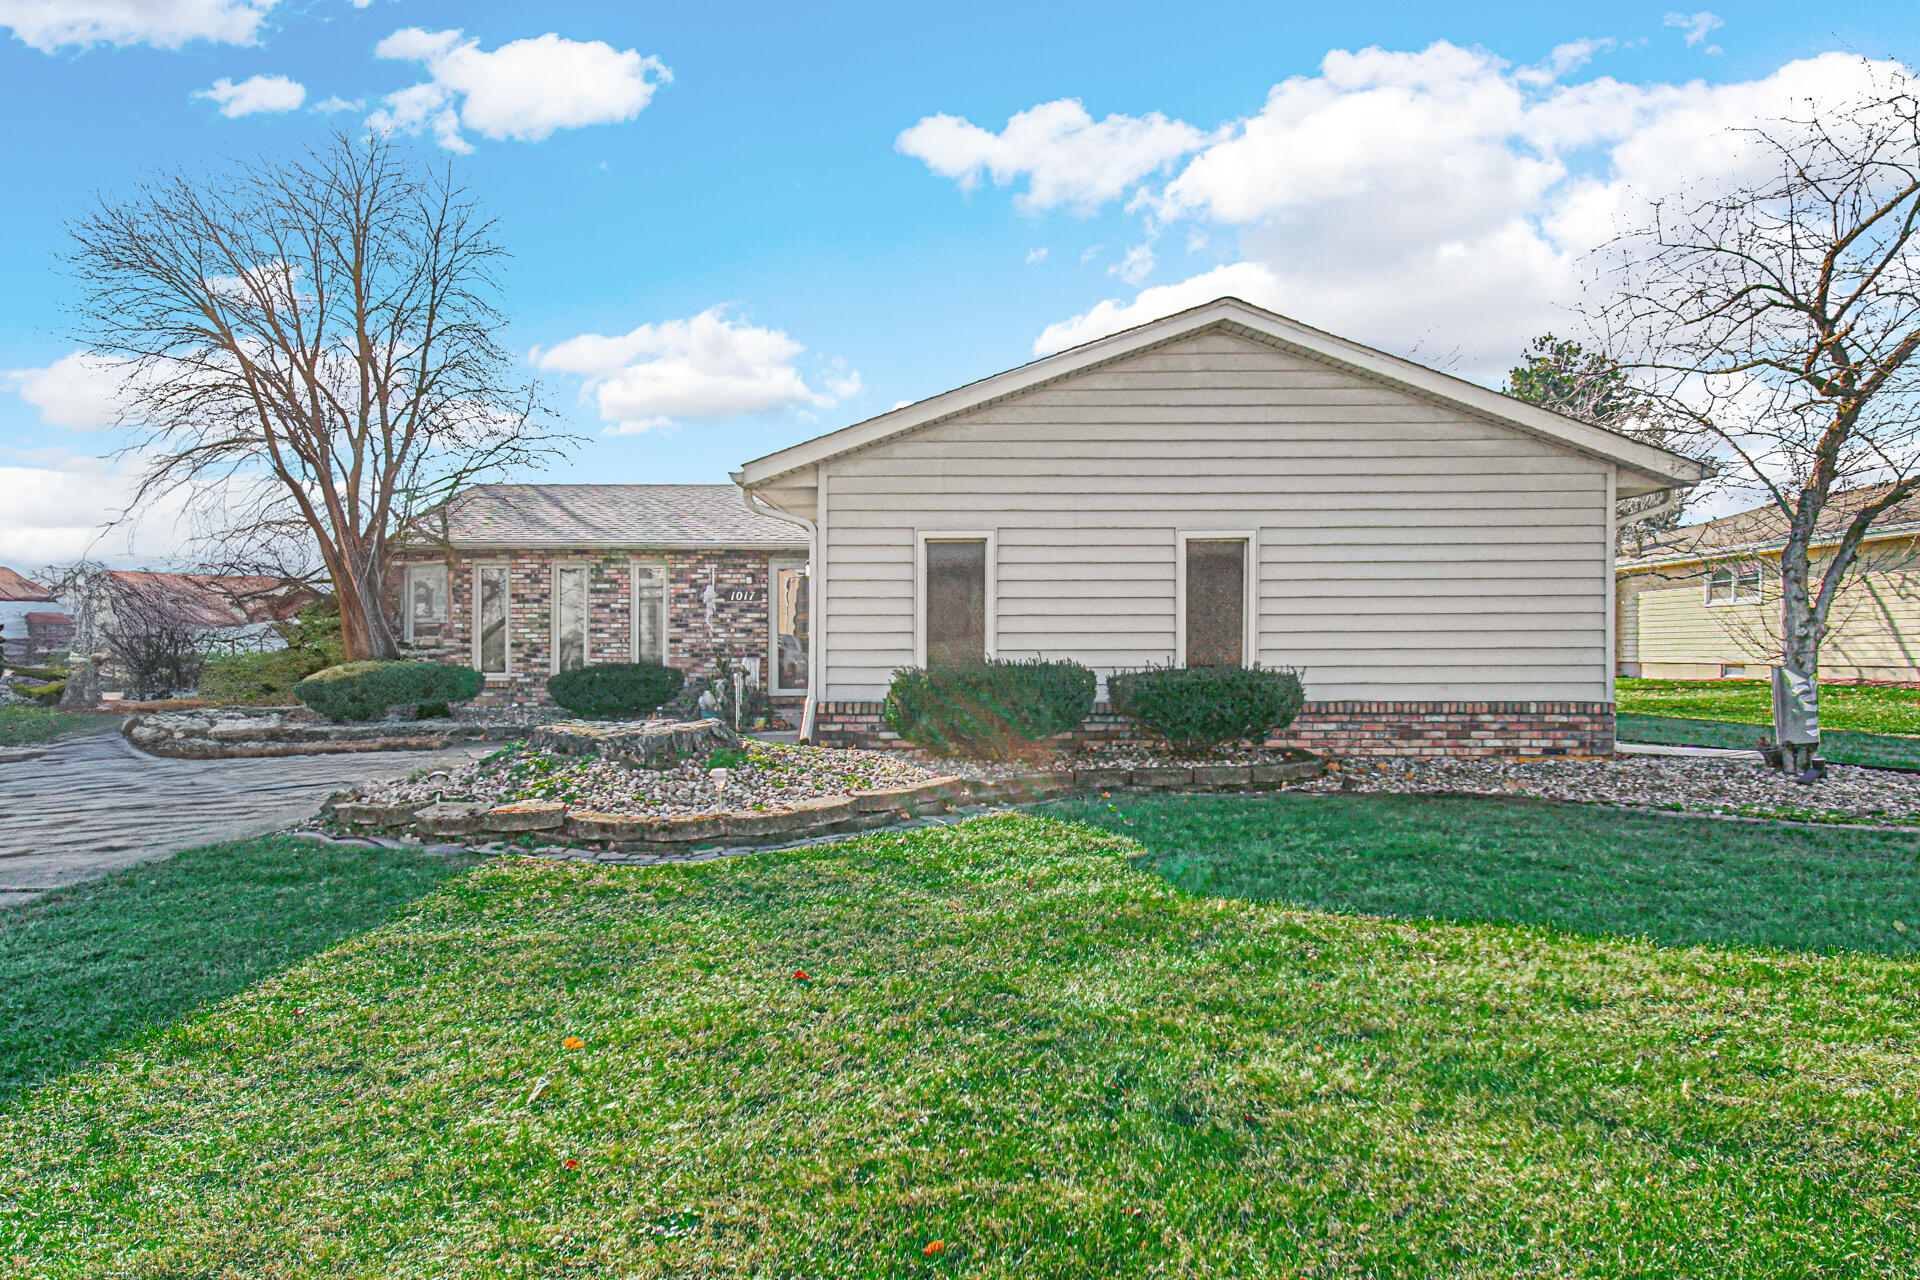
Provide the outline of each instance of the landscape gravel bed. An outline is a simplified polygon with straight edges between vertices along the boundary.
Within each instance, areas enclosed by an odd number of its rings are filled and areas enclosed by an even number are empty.
[[[1338,769],[1299,786],[1298,790],[1512,797],[1802,821],[1920,826],[1920,776],[1832,765],[1824,779],[1804,786],[1759,764],[1740,760],[1692,757],[1632,756],[1611,760],[1393,759],[1343,763]]]
[[[750,741],[718,774],[705,763],[687,763],[669,769],[645,770],[593,756],[562,756],[518,742],[462,768],[416,775],[408,779],[366,784],[356,789],[351,799],[377,806],[469,801],[490,807],[540,800],[607,814],[637,813],[665,817],[734,810],[781,809],[851,791],[905,786],[934,780],[938,773],[905,760],[879,753]]]

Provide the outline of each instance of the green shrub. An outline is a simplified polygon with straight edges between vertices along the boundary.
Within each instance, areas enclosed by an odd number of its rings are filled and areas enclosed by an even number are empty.
[[[332,665],[327,654],[315,649],[288,648],[269,652],[237,654],[209,659],[202,671],[197,690],[203,699],[217,705],[288,705],[295,700],[294,687],[301,680]]]
[[[362,661],[323,669],[295,684],[292,691],[300,701],[335,722],[378,720],[392,706],[417,705],[422,715],[445,714],[450,704],[473,699],[484,685],[484,677],[477,671],[448,664],[400,661]]]
[[[24,693],[46,707],[58,707],[67,686],[67,679],[63,677],[44,684],[25,686]]]
[[[1034,754],[1036,744],[1055,735],[1079,729],[1093,705],[1098,680],[1090,669],[1073,661],[1025,660],[992,660],[949,667],[909,668],[896,671],[883,709],[887,726],[909,743],[944,754],[1005,758]]]
[[[685,672],[656,663],[610,663],[586,666],[556,674],[547,681],[547,690],[556,703],[575,715],[589,719],[616,719],[648,715],[675,697],[685,682]]]
[[[1300,674],[1291,670],[1213,666],[1149,668],[1114,674],[1109,680],[1109,695],[1114,708],[1147,731],[1168,741],[1178,753],[1192,754],[1240,740],[1261,740],[1292,723],[1305,703]]]

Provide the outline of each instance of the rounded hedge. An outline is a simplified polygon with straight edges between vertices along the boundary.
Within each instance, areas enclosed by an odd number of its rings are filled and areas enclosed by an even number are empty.
[[[292,692],[304,704],[335,722],[377,720],[391,707],[415,705],[423,715],[445,714],[450,704],[472,700],[484,687],[484,676],[473,669],[448,664],[405,661],[360,661],[323,669],[294,684]]]
[[[1262,740],[1293,722],[1305,704],[1301,676],[1293,670],[1210,666],[1150,668],[1116,673],[1107,682],[1113,709],[1135,721],[1140,727],[1168,741],[1178,753],[1191,754],[1241,740]]]
[[[553,700],[571,713],[587,719],[620,719],[650,714],[678,694],[685,682],[684,671],[656,663],[611,663],[585,666],[553,675],[545,685]]]
[[[1049,737],[1078,730],[1093,706],[1098,681],[1091,669],[1070,660],[991,660],[961,665],[903,669],[895,673],[883,710],[887,725],[905,741],[938,753],[999,759],[1032,754],[1036,745]]]

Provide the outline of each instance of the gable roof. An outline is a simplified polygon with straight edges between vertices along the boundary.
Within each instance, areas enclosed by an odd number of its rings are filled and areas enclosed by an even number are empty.
[[[1779,550],[1784,544],[1788,530],[1788,519],[1776,504],[1769,502],[1750,510],[1666,531],[1631,557],[1619,560],[1620,568],[1679,563],[1737,554]],[[1882,483],[1832,493],[1816,525],[1813,546],[1835,544],[1860,509],[1885,494],[1890,485]],[[1899,501],[1876,518],[1867,535],[1869,541],[1920,532],[1920,492]]]
[[[449,506],[445,535],[452,546],[459,549],[538,547],[559,548],[805,548],[808,538],[791,522],[749,512],[737,485],[721,484],[480,484],[458,494]]]
[[[130,591],[156,606],[164,607],[181,620],[213,629],[292,620],[315,598],[314,592],[300,583],[263,575],[191,574],[106,569],[102,574],[119,589]]]
[[[0,602],[55,603],[55,597],[38,585],[10,568],[0,566]]]
[[[1619,466],[1621,497],[1698,483],[1709,471],[1702,463],[1322,331],[1232,297],[1223,298],[1095,340],[889,412],[746,463],[733,477],[742,486],[753,489],[804,468],[924,427],[957,414],[1171,340],[1217,326],[1276,346]]]

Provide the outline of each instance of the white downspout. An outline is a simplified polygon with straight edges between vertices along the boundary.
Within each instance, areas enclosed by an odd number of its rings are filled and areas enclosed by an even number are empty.
[[[809,580],[810,610],[818,617],[819,584],[813,581],[813,567],[819,563],[819,531],[815,521],[777,509],[759,499],[735,479],[745,506],[751,513],[796,524],[807,532],[809,541]],[[810,634],[808,638],[808,684],[799,736],[802,742],[810,742],[813,738],[818,671],[819,646],[817,635]],[[771,580],[769,586],[769,623],[772,628],[774,600]],[[810,626],[810,632],[818,629]]]

